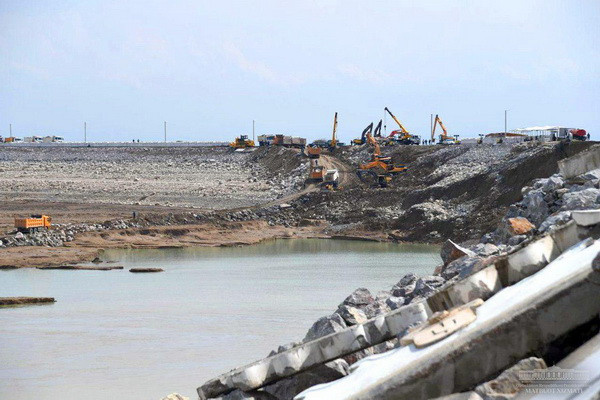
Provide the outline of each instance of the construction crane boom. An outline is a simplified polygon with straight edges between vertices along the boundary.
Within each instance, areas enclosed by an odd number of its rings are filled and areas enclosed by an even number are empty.
[[[337,112],[335,112],[333,126],[333,130],[331,143],[330,147],[333,149],[335,149],[337,145],[337,141],[336,134],[338,121],[337,120]]]
[[[398,125],[399,126],[402,133],[406,135],[410,134],[402,124],[386,106],[384,110],[393,118],[393,119]],[[395,135],[394,130],[389,136],[389,137],[393,137]]]

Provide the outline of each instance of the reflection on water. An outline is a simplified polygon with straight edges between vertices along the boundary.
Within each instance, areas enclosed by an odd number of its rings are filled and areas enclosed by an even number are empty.
[[[54,296],[58,302],[52,305],[0,309],[0,399],[105,399],[109,398],[154,399],[175,391],[195,399],[195,388],[218,373],[265,356],[280,344],[301,340],[313,321],[323,315],[333,312],[339,303],[356,287],[367,287],[373,292],[388,289],[406,273],[430,274],[439,260],[437,249],[429,246],[350,241],[306,239],[302,240],[279,240],[246,247],[106,251],[104,258],[125,266],[125,270],[103,271],[43,271],[32,269],[0,271],[0,296]],[[130,274],[127,268],[142,267],[163,267],[166,272],[154,274]]]

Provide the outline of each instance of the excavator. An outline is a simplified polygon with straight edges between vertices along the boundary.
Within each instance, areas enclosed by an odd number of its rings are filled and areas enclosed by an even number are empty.
[[[436,141],[435,140],[435,131],[438,123],[443,131],[443,133],[439,135],[439,140],[438,144],[447,145],[457,145],[461,143],[458,139],[458,135],[454,135],[454,137],[448,135],[447,131],[442,121],[437,114],[436,115],[431,136],[432,142]]]
[[[372,159],[372,161],[366,164],[360,164],[357,170],[357,175],[362,182],[367,182],[366,176],[369,176],[375,179],[379,187],[383,188],[387,187],[393,176],[407,170],[406,165],[394,165],[390,157],[386,156],[382,156],[379,144],[375,138],[371,135],[371,131],[368,131],[366,135],[366,140],[374,149]]]
[[[408,145],[416,144],[416,145],[420,144],[421,138],[417,135],[411,135],[402,124],[386,106],[384,109],[392,118],[398,125],[401,129],[392,131],[388,136],[388,144],[392,144],[396,142],[401,144]]]
[[[372,132],[373,128],[373,123],[370,123],[363,131],[360,139],[353,139],[351,142],[352,145],[361,145],[366,143],[366,136],[367,132]]]

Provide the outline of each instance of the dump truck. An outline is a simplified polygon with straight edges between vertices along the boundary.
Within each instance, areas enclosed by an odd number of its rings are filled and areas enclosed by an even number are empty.
[[[24,233],[35,232],[42,230],[47,230],[50,228],[52,219],[50,216],[44,215],[31,215],[31,218],[14,218],[14,225],[17,230]]]
[[[274,139],[272,144],[287,147],[304,148],[307,142],[305,138],[288,136],[287,135],[277,134]]]

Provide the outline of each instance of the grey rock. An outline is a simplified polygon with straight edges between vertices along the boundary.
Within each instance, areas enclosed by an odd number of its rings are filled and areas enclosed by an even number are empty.
[[[25,237],[23,233],[21,232],[17,232],[14,237],[16,238],[14,239],[23,239]]]
[[[401,278],[397,285],[398,286],[400,287],[409,285],[415,283],[417,279],[417,276],[413,273],[408,273]]]
[[[422,279],[418,279],[415,285],[414,294],[415,296],[419,296],[426,297],[434,292],[435,292],[435,288],[427,283]]]
[[[544,233],[553,229],[558,226],[563,225],[571,219],[571,211],[562,211],[551,215],[542,222],[537,230],[541,233]]]
[[[549,209],[547,204],[544,198],[544,194],[541,189],[536,189],[526,194],[521,202],[521,206],[523,207],[524,211],[524,216],[535,225],[537,226],[546,219],[549,213]]]
[[[519,378],[519,372],[547,368],[546,364],[542,358],[530,357],[519,362],[503,372],[496,378],[478,386],[473,390],[485,400],[509,399],[514,397],[523,388],[523,383]]]
[[[600,190],[595,188],[588,188],[580,191],[565,193],[562,198],[563,202],[562,210],[571,210],[582,209],[597,208],[599,203],[598,202],[598,198],[600,195]]]
[[[401,287],[399,287],[395,286],[392,290],[392,295],[398,297],[411,297],[414,291],[416,282],[415,280],[415,283]]]
[[[348,305],[340,305],[337,310],[336,313],[340,315],[344,320],[348,326],[364,323],[368,319],[364,311],[356,307]]]
[[[507,244],[511,246],[515,246],[524,241],[527,237],[526,235],[517,235],[509,238]]]
[[[599,180],[600,178],[600,169],[597,169],[589,171],[587,173],[580,175],[580,178],[587,181],[592,181]]]
[[[477,256],[475,257],[463,257],[459,259],[454,261],[446,266],[441,272],[441,276],[447,280],[448,280],[456,276],[464,277],[468,276],[476,271],[485,264],[487,259],[482,257]],[[506,249],[506,246],[502,247]]]
[[[427,284],[435,288],[441,286],[445,283],[445,279],[444,278],[440,276],[430,275],[431,276],[426,276],[420,279],[423,281]]]
[[[397,309],[405,304],[405,300],[406,301],[404,297],[390,296],[386,301],[386,303],[391,310],[393,310]]]
[[[375,301],[369,290],[365,288],[358,288],[339,305],[363,306],[367,305]]]
[[[466,256],[472,256],[476,255],[472,251],[461,246],[455,243],[451,240],[447,240],[442,246],[440,251],[440,255],[445,266],[446,265],[455,260],[461,257]]]
[[[491,243],[478,243],[473,249],[474,252],[481,256],[489,256],[498,253],[499,250],[497,246]]]
[[[340,331],[348,327],[344,319],[338,314],[334,312],[334,314],[327,316],[322,317],[317,320],[308,331],[303,341],[306,342],[336,332]]]
[[[548,178],[538,179],[534,185],[534,188],[541,188],[544,192],[548,193],[556,191],[558,189],[563,188],[564,184],[564,179],[560,175],[556,174]]]

